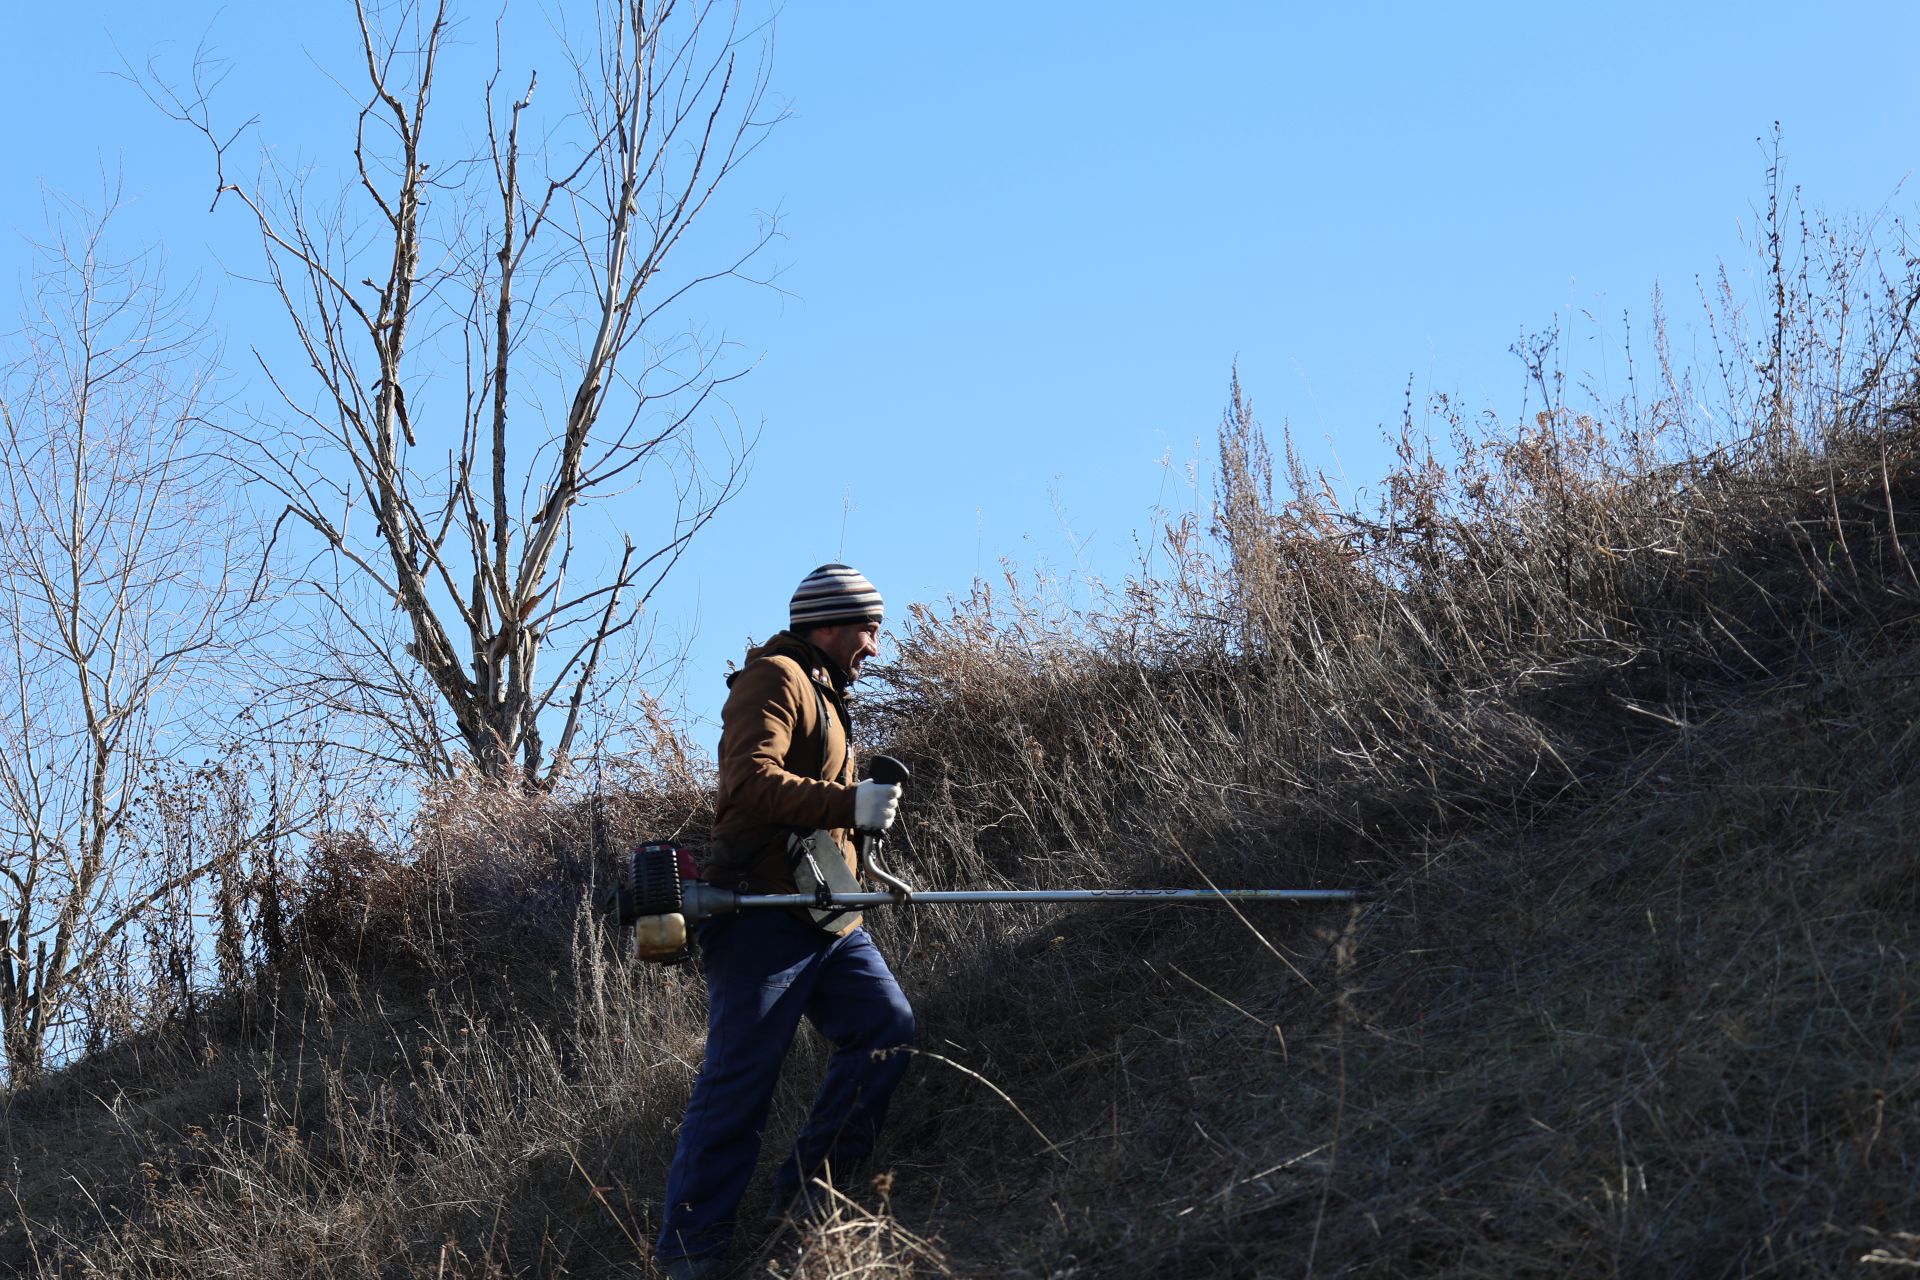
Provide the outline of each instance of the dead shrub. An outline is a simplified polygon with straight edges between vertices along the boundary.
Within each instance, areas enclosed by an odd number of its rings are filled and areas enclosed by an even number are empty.
[[[876,1206],[870,1210],[835,1190],[825,1189],[830,1198],[824,1213],[801,1228],[797,1245],[768,1259],[766,1273],[792,1280],[851,1280],[855,1277],[901,1280],[934,1277],[950,1280],[956,1275],[936,1242],[908,1230],[891,1214],[891,1175],[883,1175],[875,1180]]]

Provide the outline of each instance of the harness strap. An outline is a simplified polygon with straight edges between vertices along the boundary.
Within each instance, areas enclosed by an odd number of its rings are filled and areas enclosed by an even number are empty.
[[[819,759],[821,780],[832,781],[844,770],[850,742],[843,743],[843,752],[839,765],[831,771],[826,769],[828,748],[830,737],[827,726],[830,713],[830,705],[820,684],[809,675],[808,679],[815,693],[818,707]]]

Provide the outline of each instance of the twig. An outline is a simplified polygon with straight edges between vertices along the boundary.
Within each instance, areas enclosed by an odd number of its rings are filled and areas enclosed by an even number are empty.
[[[586,1170],[570,1147],[564,1147],[570,1160],[586,1182],[593,1197],[603,1208],[621,1233],[638,1254],[645,1251],[604,1196],[603,1190]]]
[[[934,1052],[909,1046],[902,1046],[881,1053],[904,1052],[934,1060],[950,1067],[982,1083],[1005,1102],[1044,1142],[1048,1151],[1056,1155],[1071,1166],[1073,1162],[1059,1146],[1051,1140],[1005,1091],[985,1076],[954,1060]]]

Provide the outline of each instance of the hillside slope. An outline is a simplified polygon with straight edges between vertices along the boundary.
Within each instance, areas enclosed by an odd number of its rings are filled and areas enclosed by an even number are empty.
[[[1847,1275],[1870,1252],[1915,1258],[1913,1205],[1920,1204],[1920,1062],[1908,1026],[1920,932],[1920,854],[1913,842],[1912,756],[1920,699],[1913,654],[1756,690],[1643,747],[1607,793],[1527,822],[1431,847],[1423,872],[1401,878],[1350,918],[1277,912],[1245,923],[1193,911],[1173,920],[1076,918],[1010,968],[929,1001],[931,1024],[964,1027],[966,1047],[1061,1149],[1050,1155],[964,1079],[922,1075],[918,1122],[898,1140],[954,1203],[901,1214],[939,1224],[967,1275]]]
[[[741,1275],[1184,1276],[1844,1275],[1866,1260],[1920,1264],[1920,1057],[1907,1026],[1920,948],[1920,854],[1910,838],[1920,695],[1920,427],[1911,395],[1882,385],[1868,415],[1790,440],[1773,428],[1677,464],[1610,450],[1590,422],[1558,412],[1443,474],[1413,449],[1386,512],[1344,512],[1287,457],[1279,503],[1265,444],[1237,390],[1223,433],[1219,527],[1168,531],[1169,566],[1098,616],[1068,618],[1013,588],[917,612],[867,724],[916,769],[900,850],[925,884],[1361,884],[1370,895],[1356,908],[896,911],[873,925],[922,1013],[922,1057],[899,1098],[877,1178],[822,1227],[743,1258]],[[699,1053],[702,1001],[696,972],[630,964],[584,906],[598,845],[701,824],[704,794],[683,781],[579,802],[470,793],[440,797],[404,852],[339,841],[323,850],[293,960],[189,1022],[115,1047],[6,1100],[0,1267],[35,1276],[645,1275],[663,1169]],[[803,1037],[782,1085],[768,1161],[804,1109],[821,1046]]]

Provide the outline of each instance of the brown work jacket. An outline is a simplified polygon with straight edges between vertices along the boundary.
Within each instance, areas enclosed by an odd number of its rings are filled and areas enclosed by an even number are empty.
[[[828,829],[856,875],[859,861],[851,838],[854,814],[855,766],[843,678],[819,649],[784,630],[764,645],[749,650],[742,668],[729,678],[729,695],[723,709],[713,839],[701,866],[705,879],[758,892],[795,892],[787,851],[787,837],[796,829]],[[823,701],[828,713],[822,758],[821,712]],[[856,916],[839,933],[860,923]]]

